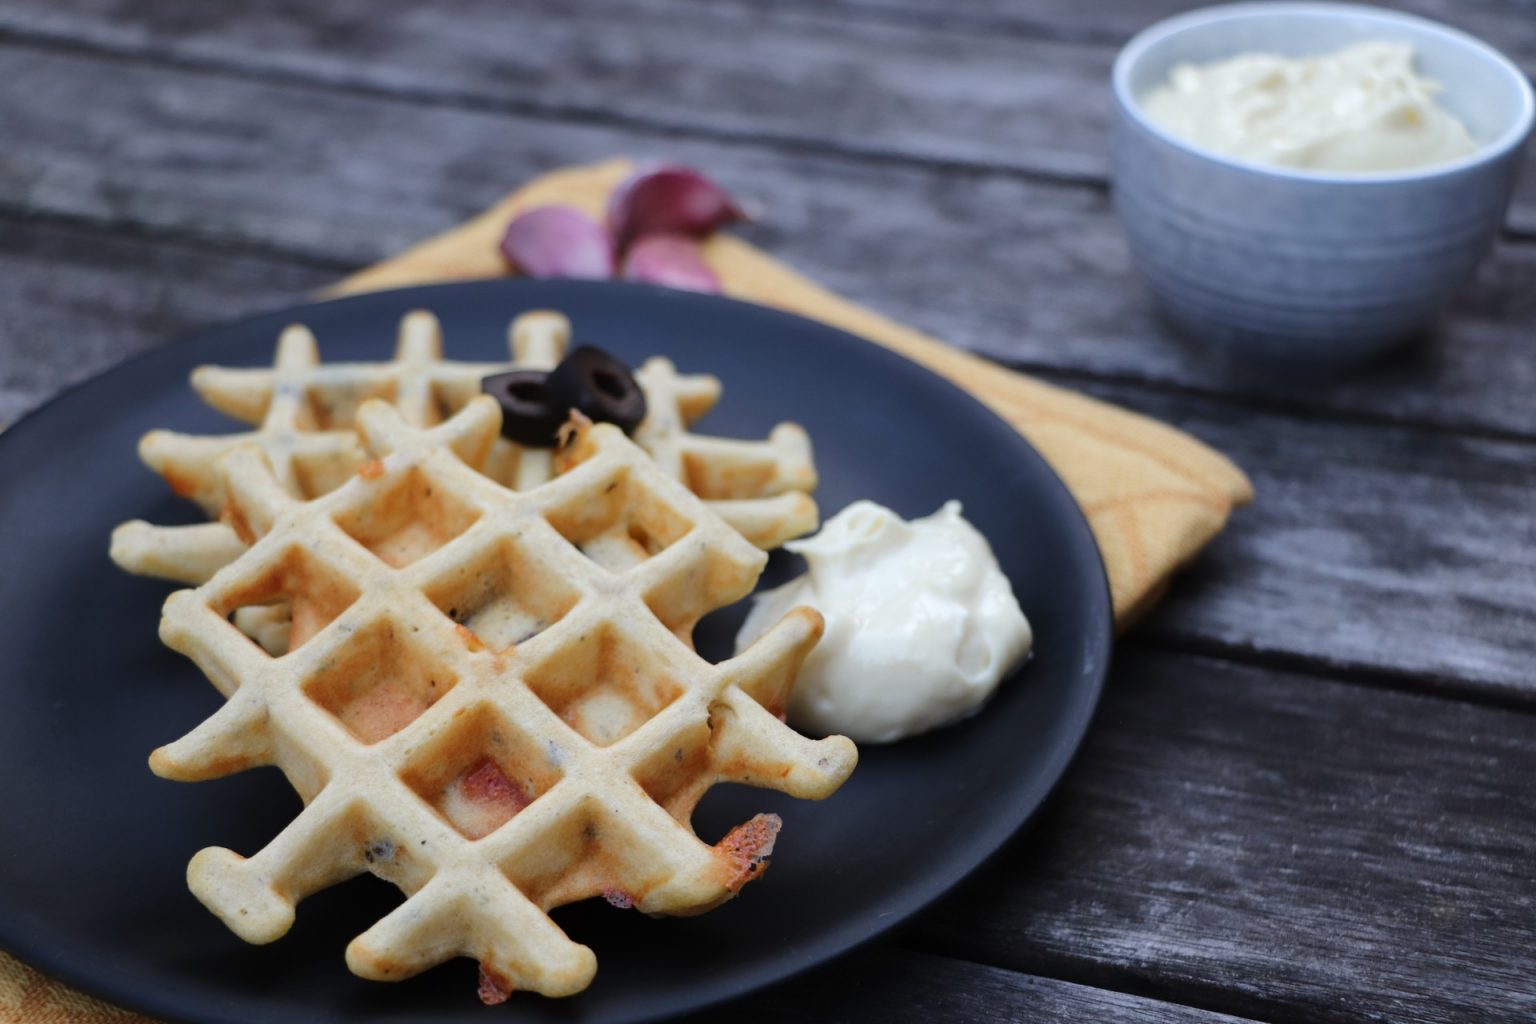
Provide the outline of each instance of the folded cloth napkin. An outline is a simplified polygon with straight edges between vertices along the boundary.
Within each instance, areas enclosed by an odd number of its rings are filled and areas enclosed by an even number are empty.
[[[1118,624],[1125,626],[1157,601],[1171,575],[1223,527],[1232,509],[1252,498],[1250,482],[1230,461],[1184,433],[1123,409],[1028,378],[953,348],[840,297],[737,238],[720,232],[704,244],[704,257],[730,296],[779,308],[830,324],[888,347],[946,377],[979,398],[1020,431],[1053,466],[1081,505],[1098,541],[1107,568]],[[519,210],[551,203],[570,204],[599,217],[610,192],[631,170],[624,160],[552,172],[531,182],[474,219],[342,281],[329,292],[336,295],[443,281],[505,276],[508,271],[497,247],[508,220]],[[153,1024],[146,1018],[110,1007],[45,977],[0,952],[0,1019],[37,1024]]]
[[[1109,404],[1031,379],[956,349],[840,297],[740,239],[722,232],[705,241],[702,254],[728,295],[822,321],[890,348],[946,377],[984,402],[1022,433],[1051,464],[1079,502],[1096,537],[1107,569],[1118,624],[1125,626],[1147,610],[1163,592],[1173,572],[1192,557],[1224,526],[1232,509],[1252,499],[1251,483],[1231,461],[1180,431]],[[506,276],[508,270],[498,246],[509,219],[521,210],[548,204],[568,204],[600,218],[610,192],[632,170],[628,160],[615,160],[556,171],[535,179],[473,219],[342,281],[330,293],[347,294],[433,282]]]
[[[9,1024],[155,1024],[151,1018],[120,1009],[83,994],[24,965],[7,954],[0,951],[0,1020]]]

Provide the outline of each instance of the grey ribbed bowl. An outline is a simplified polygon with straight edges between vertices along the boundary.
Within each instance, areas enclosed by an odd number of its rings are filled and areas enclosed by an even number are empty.
[[[1138,35],[1120,52],[1111,75],[1116,109],[1111,148],[1114,197],[1135,261],[1167,313],[1184,332],[1270,364],[1335,365],[1366,359],[1425,327],[1471,277],[1500,230],[1536,110],[1530,84],[1515,66],[1485,43],[1425,19],[1352,4],[1267,3],[1215,6],[1160,22]],[[1419,71],[1444,85],[1439,101],[1466,124],[1479,149],[1464,160],[1416,171],[1362,174],[1325,173],[1268,167],[1220,155],[1172,136],[1142,115],[1139,98],[1166,81],[1171,67],[1185,61],[1206,62],[1258,50],[1296,57],[1326,53],[1366,39],[1403,40],[1415,46]]]

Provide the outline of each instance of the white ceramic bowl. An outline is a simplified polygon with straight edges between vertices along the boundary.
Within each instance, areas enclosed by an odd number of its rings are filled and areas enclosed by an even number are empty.
[[[1359,5],[1323,3],[1247,3],[1206,8],[1160,22],[1139,34],[1120,52],[1111,75],[1116,108],[1111,159],[1114,196],[1136,262],[1169,316],[1186,332],[1272,363],[1339,364],[1367,358],[1424,327],[1472,276],[1501,227],[1536,112],[1530,81],[1506,57],[1469,35],[1425,19]],[[1203,63],[1256,51],[1299,57],[1328,53],[1360,41],[1380,39],[1412,43],[1418,71],[1444,85],[1438,102],[1462,120],[1479,148],[1467,158],[1419,170],[1349,174],[1274,168],[1218,154],[1170,134],[1144,117],[1140,100],[1182,62]]]

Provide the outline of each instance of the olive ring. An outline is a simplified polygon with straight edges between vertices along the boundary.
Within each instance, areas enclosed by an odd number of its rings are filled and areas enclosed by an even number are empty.
[[[552,371],[514,370],[483,377],[481,390],[497,399],[502,409],[501,435],[525,447],[548,448],[556,446],[558,433],[573,409],[595,422],[611,422],[630,434],[644,419],[647,409],[645,396],[628,367],[620,360],[595,346],[583,345],[573,350]]]

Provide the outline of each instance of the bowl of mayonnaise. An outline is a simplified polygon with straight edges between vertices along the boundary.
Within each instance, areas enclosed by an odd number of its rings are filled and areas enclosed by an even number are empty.
[[[1141,32],[1120,52],[1111,75],[1116,111],[1111,142],[1113,194],[1134,259],[1166,314],[1183,333],[1266,365],[1327,366],[1361,361],[1425,330],[1475,271],[1500,231],[1536,111],[1530,83],[1515,65],[1485,42],[1426,19],[1348,3],[1265,3],[1215,6],[1165,20]]]

